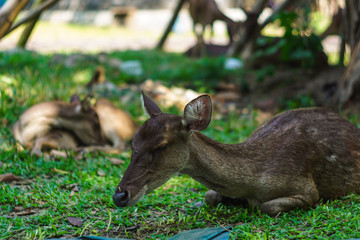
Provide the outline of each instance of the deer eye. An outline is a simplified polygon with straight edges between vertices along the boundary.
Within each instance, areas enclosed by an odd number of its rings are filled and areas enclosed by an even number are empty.
[[[155,151],[160,150],[158,149],[163,149],[168,143],[168,141],[166,140],[164,140],[162,141],[156,145],[155,146],[153,149]]]

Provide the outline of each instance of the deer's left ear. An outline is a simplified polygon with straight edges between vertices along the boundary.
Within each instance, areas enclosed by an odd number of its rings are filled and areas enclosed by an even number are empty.
[[[186,105],[184,112],[183,120],[182,121],[184,126],[186,126],[189,131],[193,130],[197,131],[201,131],[207,128],[211,120],[212,106],[211,99],[209,95],[201,95]]]
[[[81,102],[81,110],[82,112],[86,112],[91,108],[90,97],[88,94]]]
[[[142,105],[145,112],[151,117],[161,114],[162,114],[162,112],[155,102],[147,96],[145,95],[143,91],[142,92],[142,96],[141,101],[142,99]]]
[[[74,94],[71,96],[70,103],[80,103],[81,101],[78,95],[76,94]]]

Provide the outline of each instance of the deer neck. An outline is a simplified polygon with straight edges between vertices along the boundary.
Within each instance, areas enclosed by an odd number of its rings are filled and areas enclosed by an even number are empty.
[[[222,144],[198,132],[194,132],[190,137],[189,141],[190,157],[189,167],[183,170],[182,172],[190,176],[210,189],[212,189],[225,195],[232,196],[235,189],[246,192],[246,188],[253,179],[250,157],[248,152],[245,147],[246,143],[233,144]],[[240,197],[244,194],[241,191],[236,194]]]

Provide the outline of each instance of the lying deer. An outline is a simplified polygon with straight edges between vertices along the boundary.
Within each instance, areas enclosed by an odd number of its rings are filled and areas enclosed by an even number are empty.
[[[105,142],[101,129],[98,116],[94,109],[90,105],[88,97],[81,102],[77,95],[73,95],[72,99],[70,103],[59,101],[45,102],[34,105],[25,111],[14,125],[12,130],[15,138],[20,144],[27,148],[32,149],[32,154],[41,155],[41,148],[46,146],[53,148],[72,149],[80,145],[103,145]]]
[[[163,113],[157,105],[149,98],[143,94],[143,105],[150,118],[142,125],[132,141],[132,151],[131,162],[113,196],[114,203],[119,207],[123,207],[135,204],[146,194],[165,183],[176,173],[186,174],[203,184],[211,190],[205,196],[207,202],[216,203],[229,198],[235,201],[243,199],[253,206],[257,206],[263,212],[272,216],[297,208],[307,208],[315,205],[321,199],[333,199],[351,193],[360,193],[360,131],[352,124],[335,113],[322,108],[315,108],[290,110],[276,116],[256,129],[245,142],[232,145],[220,143],[198,132],[206,128],[211,121],[212,104],[209,95],[203,95],[195,99],[186,105],[183,117]]]
[[[116,152],[124,150],[126,141],[131,140],[134,135],[138,130],[138,126],[128,114],[119,108],[116,107],[113,103],[106,99],[98,99],[94,107],[94,108],[98,115],[103,134],[107,140],[113,147],[102,150],[107,151]]]
[[[231,19],[221,12],[216,3],[215,0],[189,0],[189,9],[190,15],[193,20],[193,30],[197,38],[198,42],[203,42],[203,36],[207,25],[211,27],[211,32],[213,35],[213,25],[214,21],[218,20],[226,22],[230,43],[233,42],[235,34],[236,34],[241,23],[242,22],[236,22]],[[200,24],[202,26],[202,30],[199,32],[196,31],[196,24]]]

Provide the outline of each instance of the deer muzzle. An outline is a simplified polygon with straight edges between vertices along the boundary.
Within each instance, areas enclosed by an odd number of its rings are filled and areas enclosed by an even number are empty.
[[[124,192],[115,192],[113,196],[113,200],[116,206],[119,207],[126,207],[129,201],[129,193],[126,191],[122,191]]]

